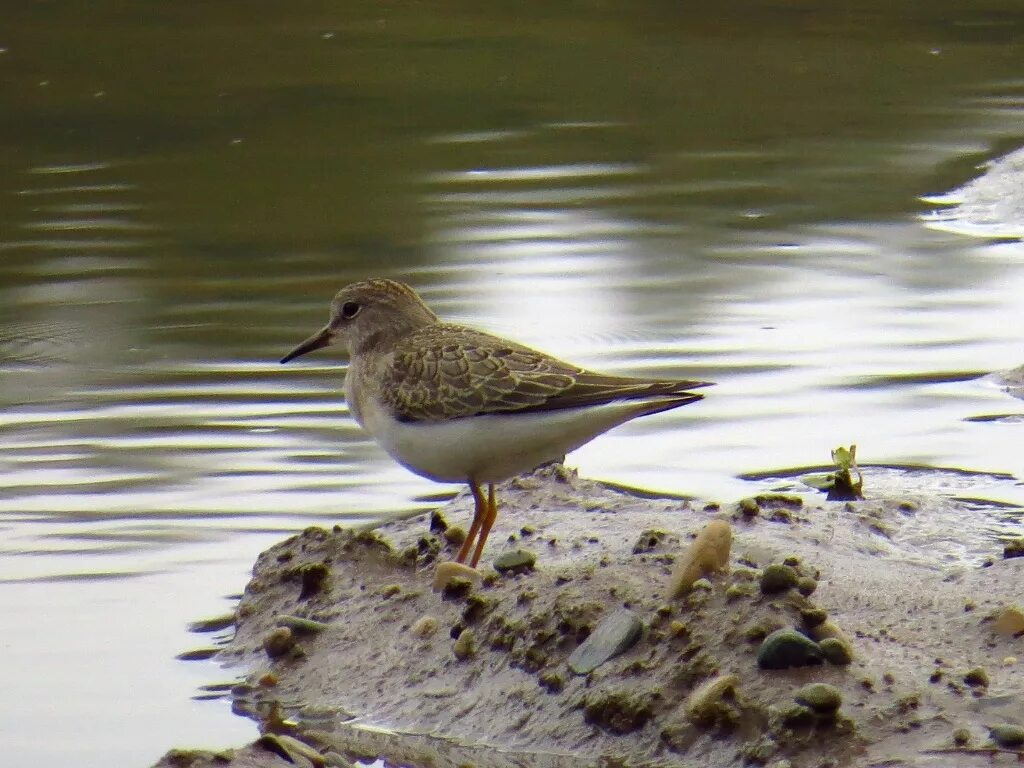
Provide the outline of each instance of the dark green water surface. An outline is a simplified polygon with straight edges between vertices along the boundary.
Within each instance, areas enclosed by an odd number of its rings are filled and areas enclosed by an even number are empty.
[[[228,612],[257,552],[292,531],[429,506],[429,495],[457,489],[424,482],[391,463],[352,423],[341,397],[341,359],[324,353],[282,368],[276,359],[323,322],[333,291],[351,279],[383,274],[411,282],[437,311],[602,370],[717,380],[704,403],[618,429],[569,458],[586,475],[729,502],[774,484],[740,475],[825,462],[836,445],[858,443],[861,461],[978,471],[938,490],[985,500],[976,519],[923,521],[938,533],[964,525],[996,539],[1021,530],[1022,405],[981,375],[1024,363],[1024,249],[1016,239],[971,239],[927,226],[927,196],[939,195],[977,176],[979,165],[1024,144],[1024,9],[1019,2],[867,2],[833,10],[818,2],[741,2],[714,11],[694,3],[78,2],[53,0],[5,5],[0,32],[0,603],[5,694],[0,699],[0,762],[11,765],[142,766],[176,743],[227,746],[255,734],[224,702],[191,699],[231,673],[173,656],[217,639],[186,632],[190,620]]]

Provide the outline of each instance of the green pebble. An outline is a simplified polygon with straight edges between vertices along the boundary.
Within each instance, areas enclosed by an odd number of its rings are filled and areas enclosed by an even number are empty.
[[[763,570],[760,580],[760,588],[763,594],[773,594],[783,592],[797,585],[798,575],[792,567],[782,564],[771,564]]]
[[[806,597],[808,597],[816,591],[817,581],[812,577],[804,576],[799,578],[796,585],[799,593]]]
[[[757,658],[758,666],[763,669],[784,669],[794,667],[817,665],[823,663],[823,654],[819,645],[804,635],[790,628],[784,628],[771,633],[763,641],[758,651]]]
[[[836,638],[825,638],[818,643],[826,660],[833,665],[842,666],[849,665],[852,661],[852,651],[844,642]]]
[[[799,688],[794,696],[796,702],[808,707],[820,715],[832,715],[838,710],[842,702],[841,692],[834,686],[823,683],[812,683]]]
[[[1024,746],[1024,727],[1013,724],[1000,724],[990,728],[990,735],[994,742],[1000,746],[1006,748],[1016,748]]]
[[[494,569],[500,573],[512,572],[515,573],[520,573],[533,570],[536,562],[536,554],[530,551],[521,549],[504,552],[495,559],[493,563]]]
[[[828,617],[827,611],[821,608],[807,608],[800,611],[801,618],[805,626],[810,629],[818,626],[824,623]]]
[[[322,622],[306,618],[285,614],[281,614],[276,617],[275,624],[279,627],[286,627],[296,634],[315,634],[323,631],[328,628],[328,625]]]
[[[976,667],[964,674],[963,679],[968,686],[977,687],[987,687],[990,681],[987,672],[982,668]]]

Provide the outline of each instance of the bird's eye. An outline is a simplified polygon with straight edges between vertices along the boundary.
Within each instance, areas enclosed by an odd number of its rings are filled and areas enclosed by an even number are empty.
[[[354,318],[359,313],[361,306],[355,302],[345,302],[341,309],[341,314],[342,318],[348,320]]]

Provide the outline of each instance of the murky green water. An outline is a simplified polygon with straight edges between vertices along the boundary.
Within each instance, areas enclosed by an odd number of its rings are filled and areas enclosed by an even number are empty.
[[[281,368],[279,356],[321,324],[333,290],[353,278],[384,274],[413,282],[437,311],[604,370],[716,380],[703,404],[621,428],[574,454],[571,460],[590,476],[730,501],[753,490],[741,474],[827,461],[831,447],[856,442],[864,462],[909,463],[1010,474],[970,476],[948,492],[1016,505],[1024,501],[1020,421],[1023,406],[977,375],[1022,363],[1024,250],[1018,241],[976,241],[923,226],[924,196],[946,192],[973,177],[977,164],[1017,147],[1024,136],[1024,11],[1017,2],[868,3],[834,10],[803,2],[743,3],[713,14],[685,3],[345,4],[129,3],[15,3],[0,30],[0,587],[6,696],[0,697],[0,751],[11,764],[142,765],[173,744],[237,744],[253,732],[222,703],[189,699],[223,676],[212,664],[176,662],[174,655],[211,639],[186,633],[189,621],[227,611],[257,551],[289,531],[421,506],[427,495],[447,491],[394,467],[353,425],[340,398],[341,370],[329,355]],[[934,521],[1005,533],[1021,528],[1016,509],[980,507],[977,521]]]

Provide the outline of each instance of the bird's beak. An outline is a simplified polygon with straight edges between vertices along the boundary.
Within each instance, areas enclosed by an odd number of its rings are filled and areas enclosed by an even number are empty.
[[[334,337],[334,331],[328,326],[308,338],[293,349],[280,360],[281,363],[286,363],[298,357],[331,344]]]

